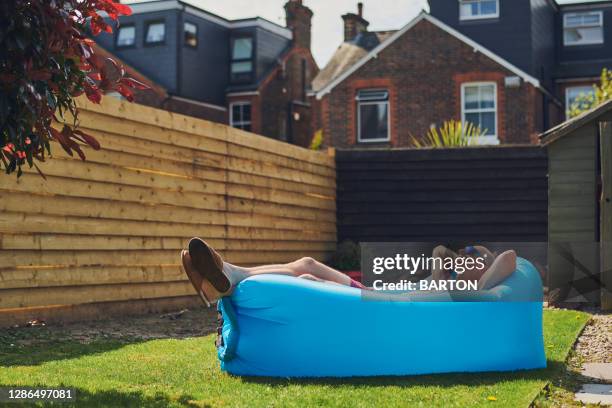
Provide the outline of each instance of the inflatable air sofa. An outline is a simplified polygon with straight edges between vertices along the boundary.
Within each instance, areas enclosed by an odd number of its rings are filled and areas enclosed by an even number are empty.
[[[411,293],[401,294],[408,301],[397,301],[381,295],[381,300],[365,300],[358,289],[278,275],[260,275],[241,282],[232,295],[221,300],[218,307],[222,320],[217,347],[222,369],[233,375],[283,377],[335,377],[408,375],[459,372],[508,371],[546,367],[542,333],[542,285],[538,271],[526,260],[518,258],[516,271],[505,281],[491,290],[464,295],[460,301],[411,301]]]

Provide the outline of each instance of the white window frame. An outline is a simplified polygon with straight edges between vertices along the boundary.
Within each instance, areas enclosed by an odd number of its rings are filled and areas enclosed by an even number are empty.
[[[568,116],[571,108],[569,94],[572,89],[589,89],[589,91],[594,92],[593,87],[593,85],[577,85],[573,86],[568,86],[565,90],[565,98],[566,116]]]
[[[247,125],[251,126],[251,130],[250,130],[252,133],[252,113],[253,115],[252,107],[252,103],[249,101],[239,101],[235,102],[231,102],[229,106],[230,116],[230,118],[229,123],[231,127],[243,130],[243,129],[236,127],[239,126],[243,126]],[[251,107],[251,120],[247,121],[240,121],[238,122],[234,121],[233,108],[236,106],[247,106],[247,105]]]
[[[115,42],[116,48],[125,48],[134,47],[136,44],[136,35],[137,33],[135,24],[126,24],[118,28],[116,36],[116,40]],[[132,28],[134,33],[131,43],[127,44],[120,44],[119,42],[121,31],[123,30],[130,29],[128,28]]]
[[[604,44],[604,32],[603,11],[583,11],[581,12],[569,12],[563,14],[563,42],[564,46],[578,46],[587,45]],[[583,14],[595,14],[599,15],[599,25],[580,26],[583,27],[601,27],[602,33],[601,40],[591,41],[586,41],[568,42],[565,33],[568,28],[566,26],[568,17],[573,16],[580,15]],[[578,28],[576,27],[569,27],[572,28]]]
[[[167,34],[167,28],[165,20],[156,20],[145,23],[144,42],[146,46],[164,44],[166,40]],[[155,41],[149,40],[149,32],[152,26],[156,25],[163,26],[163,39]]]
[[[480,3],[482,0],[458,0],[459,4],[459,20],[462,21],[473,20],[492,19],[499,18],[500,12],[500,5],[499,0],[495,0],[496,2],[496,14],[477,15],[463,16],[461,13],[461,5],[467,3]]]
[[[469,113],[495,112],[495,127],[493,135],[479,136],[477,143],[483,145],[500,144],[498,133],[498,123],[499,119],[498,102],[497,83],[493,81],[484,81],[480,82],[467,82],[461,84],[461,118],[462,124],[466,124],[466,114]],[[485,85],[493,85],[494,91],[494,107],[492,108],[465,109],[465,91],[466,87],[481,86]]]
[[[388,99],[385,101],[361,101],[358,99],[358,95],[356,96],[357,120],[357,139],[358,143],[374,143],[389,142],[391,138],[390,139],[391,129],[391,120],[390,97],[390,93]],[[387,111],[387,138],[367,139],[361,139],[361,111],[360,107],[363,105],[377,105],[382,104],[386,105]],[[389,92],[387,89],[361,89],[361,91],[380,91]]]
[[[230,39],[230,82],[251,82],[254,77],[256,68],[255,57],[256,50],[255,49],[255,38],[251,35],[240,35],[242,36],[237,36]],[[251,44],[251,53],[249,57],[236,58],[234,54],[235,48],[235,43],[240,40],[249,40]],[[250,71],[234,72],[234,66],[242,63],[250,64]]]

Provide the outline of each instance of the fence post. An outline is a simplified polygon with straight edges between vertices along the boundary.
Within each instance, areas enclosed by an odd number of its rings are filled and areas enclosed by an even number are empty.
[[[612,310],[612,122],[602,122],[600,125],[600,155],[602,186],[602,191],[600,205],[600,234],[601,256],[601,280],[602,284],[601,295],[601,310]]]

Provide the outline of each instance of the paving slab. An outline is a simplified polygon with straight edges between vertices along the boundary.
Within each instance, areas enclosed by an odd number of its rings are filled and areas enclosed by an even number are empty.
[[[612,363],[585,363],[583,366],[582,376],[588,377],[612,383]]]
[[[586,404],[586,403],[606,405],[612,405],[612,384],[584,384],[579,392],[575,394],[575,400]]]

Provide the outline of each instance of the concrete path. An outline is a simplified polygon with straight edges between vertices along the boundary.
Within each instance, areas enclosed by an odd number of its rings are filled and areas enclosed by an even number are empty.
[[[583,366],[582,375],[593,379],[612,384],[612,363],[585,363]],[[612,350],[610,350],[611,355],[612,354]]]
[[[593,315],[593,324],[586,327],[583,333],[578,340],[576,349],[577,355],[581,357],[585,362],[582,366],[581,376],[585,383],[575,395],[575,400],[585,404],[589,403],[591,404],[612,405],[612,316],[608,314]]]
[[[586,403],[606,405],[612,405],[612,384],[584,384],[579,392],[575,396],[576,400],[586,404]]]

